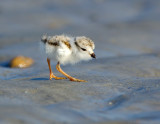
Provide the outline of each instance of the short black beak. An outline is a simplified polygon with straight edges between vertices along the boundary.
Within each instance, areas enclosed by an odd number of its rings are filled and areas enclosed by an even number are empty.
[[[96,56],[93,52],[91,55],[92,58],[96,58]]]

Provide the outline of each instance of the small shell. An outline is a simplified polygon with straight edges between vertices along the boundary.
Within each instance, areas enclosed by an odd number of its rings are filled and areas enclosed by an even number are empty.
[[[15,57],[11,60],[10,65],[11,68],[26,68],[31,66],[34,62],[35,61],[31,58],[22,56],[18,56],[16,57]]]

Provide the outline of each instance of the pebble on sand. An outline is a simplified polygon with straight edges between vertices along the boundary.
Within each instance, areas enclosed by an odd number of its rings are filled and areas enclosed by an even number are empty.
[[[10,67],[13,68],[26,68],[31,66],[34,62],[35,61],[31,58],[23,56],[17,56],[13,58],[10,62]]]

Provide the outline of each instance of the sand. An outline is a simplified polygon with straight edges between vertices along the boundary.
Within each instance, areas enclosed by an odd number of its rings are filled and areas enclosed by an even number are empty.
[[[20,2],[17,0],[13,1],[7,0],[1,2],[0,7],[0,22],[1,26],[0,31],[0,117],[0,124],[45,124],[51,124],[55,123],[60,124],[79,124],[86,123],[92,124],[96,123],[105,124],[126,124],[130,123],[134,124],[160,124],[160,118],[160,46],[159,35],[160,31],[159,12],[160,0],[114,0],[98,0],[91,1],[87,0],[76,1],[70,0],[64,0],[60,1],[56,0],[54,2],[47,0],[46,1],[40,0],[35,2],[31,1],[26,1]],[[41,36],[44,32],[50,35],[61,34],[69,34],[74,36],[83,35],[87,36],[94,40],[96,47],[95,51],[97,58],[87,62],[83,62],[73,65],[62,66],[62,69],[71,75],[77,78],[87,80],[87,83],[72,82],[68,80],[49,80],[49,72],[44,54],[39,51],[39,44]],[[33,58],[35,62],[30,68],[22,69],[16,69],[8,67],[9,60],[18,55],[23,55]],[[58,76],[63,76],[55,69],[56,61],[51,61],[54,73]]]

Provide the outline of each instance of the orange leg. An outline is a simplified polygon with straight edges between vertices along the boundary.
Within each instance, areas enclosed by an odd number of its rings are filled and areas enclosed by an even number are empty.
[[[59,61],[56,66],[56,69],[65,76],[69,79],[70,79],[70,81],[83,82],[87,82],[87,81],[74,78],[69,75],[62,70],[60,66],[60,65]]]
[[[52,78],[55,78],[56,80],[61,79],[67,79],[64,77],[58,77],[53,74],[50,63],[50,59],[48,58],[47,57],[47,61],[50,73],[50,80],[52,80]]]

